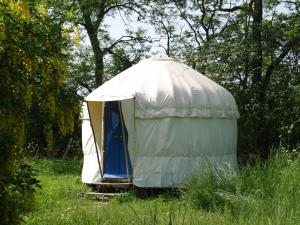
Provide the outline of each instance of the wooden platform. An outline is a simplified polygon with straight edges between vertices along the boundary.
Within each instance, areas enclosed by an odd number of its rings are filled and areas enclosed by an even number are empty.
[[[133,188],[133,184],[131,180],[131,182],[128,182],[128,179],[106,179],[101,182],[101,183],[93,185],[93,191],[99,192],[101,193],[118,192],[127,190],[131,190]]]
[[[132,178],[126,179],[128,178],[104,178],[102,182],[105,183],[132,183]]]
[[[125,194],[121,193],[108,193],[92,192],[80,192],[76,194],[78,195],[76,196],[90,198],[96,200],[98,200],[102,202],[106,202],[113,198],[118,196],[121,197]]]

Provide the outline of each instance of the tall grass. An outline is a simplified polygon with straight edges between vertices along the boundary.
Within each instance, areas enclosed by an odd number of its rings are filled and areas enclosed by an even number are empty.
[[[168,193],[145,199],[138,198],[134,193],[129,192],[122,196],[105,203],[82,197],[77,196],[77,192],[90,191],[80,181],[81,162],[77,160],[70,161],[39,159],[31,158],[30,162],[39,172],[38,178],[41,182],[42,189],[37,190],[37,202],[35,210],[24,219],[24,224],[37,224],[41,225],[56,224],[84,224],[88,225],[97,224],[142,224],[146,225],[157,224],[171,225],[180,224],[231,224],[279,224],[299,224],[300,218],[300,158],[299,154],[278,153],[273,155],[268,162],[256,161],[255,165],[247,165],[234,172],[229,169],[221,169],[215,174],[209,166],[205,171],[191,177],[181,195],[177,197]]]
[[[274,153],[266,163],[257,159],[253,166],[247,165],[241,168],[235,173],[230,168],[226,169],[217,169],[217,173],[213,173],[213,170],[209,166],[202,173],[192,176],[188,182],[182,197],[184,201],[192,207],[199,209],[220,213],[224,215],[228,215],[234,223],[239,224],[299,224],[300,218],[300,158],[299,154],[283,153]]]

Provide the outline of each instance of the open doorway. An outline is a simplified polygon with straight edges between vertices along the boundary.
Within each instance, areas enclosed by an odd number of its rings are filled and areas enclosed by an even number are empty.
[[[105,178],[128,178],[127,172],[130,178],[132,175],[132,168],[127,146],[128,142],[128,133],[124,121],[122,121],[123,117],[121,115],[122,111],[120,102],[116,101],[105,102],[104,109],[104,169],[103,173]],[[124,144],[126,144],[126,148],[124,148]],[[128,168],[128,173],[127,170],[127,166]]]

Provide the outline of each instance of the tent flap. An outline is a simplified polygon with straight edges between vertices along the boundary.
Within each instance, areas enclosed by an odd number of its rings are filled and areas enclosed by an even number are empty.
[[[97,156],[94,138],[92,129],[91,127],[89,115],[86,103],[84,103],[82,109],[82,147],[84,158],[83,162],[82,177],[82,181],[83,183],[92,184],[96,184],[101,182],[101,174],[99,168],[98,158]],[[99,150],[101,146],[99,142],[97,142],[97,147]]]

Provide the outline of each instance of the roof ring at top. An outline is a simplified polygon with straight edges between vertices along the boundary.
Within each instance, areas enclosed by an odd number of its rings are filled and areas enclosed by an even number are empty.
[[[179,61],[175,59],[167,56],[167,55],[163,53],[159,53],[155,55],[150,58],[152,60],[167,61]]]

